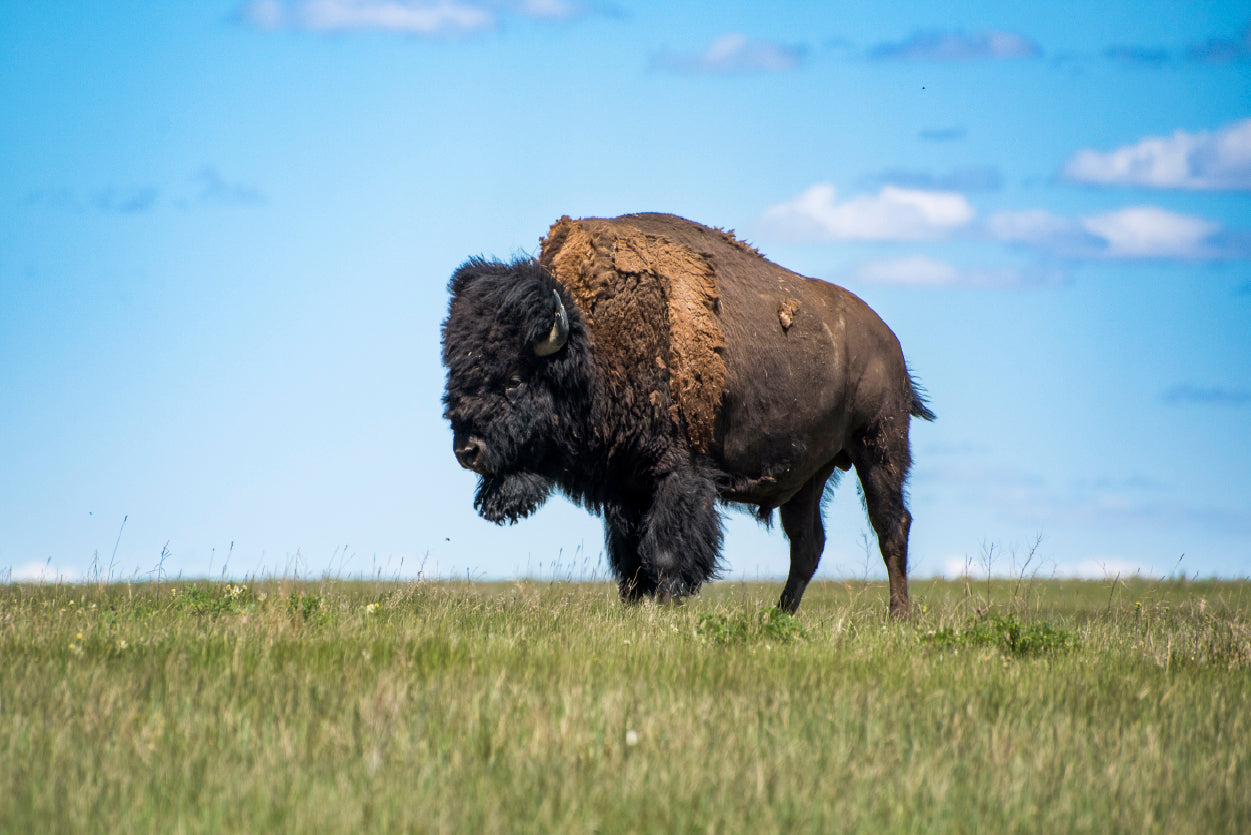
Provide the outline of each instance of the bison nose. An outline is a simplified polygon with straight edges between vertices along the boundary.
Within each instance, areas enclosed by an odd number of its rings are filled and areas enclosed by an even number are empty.
[[[457,459],[462,467],[478,472],[485,472],[485,446],[481,440],[475,437],[470,437],[463,442],[453,447]]]

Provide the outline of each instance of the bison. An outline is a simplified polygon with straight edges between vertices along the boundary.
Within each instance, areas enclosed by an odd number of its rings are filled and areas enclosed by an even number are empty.
[[[855,467],[889,578],[889,614],[908,614],[907,547],[911,517],[906,507],[910,417],[935,418],[910,375],[895,334],[863,301],[842,287],[785,270],[730,233],[669,215],[646,213],[608,219],[559,220],[542,241],[539,257],[502,262],[471,258],[449,280],[450,308],[442,330],[442,358],[448,374],[443,400],[458,462],[480,476],[473,506],[488,521],[513,523],[535,511],[555,488],[604,519],[608,563],[624,600],[676,600],[693,593],[718,574],[722,532],[719,502],[748,507],[768,524],[776,507],[790,545],[790,570],[778,607],[795,613],[823,551],[822,497],[834,471]]]

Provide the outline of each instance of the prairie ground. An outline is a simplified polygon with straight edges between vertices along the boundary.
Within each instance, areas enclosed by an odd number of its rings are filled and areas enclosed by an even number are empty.
[[[0,586],[0,831],[7,832],[1132,832],[1251,832],[1251,582],[914,581],[912,621],[887,622],[883,584],[827,581],[812,585],[795,619],[771,610],[781,584],[717,583],[681,607],[623,606],[605,583],[287,582]]]

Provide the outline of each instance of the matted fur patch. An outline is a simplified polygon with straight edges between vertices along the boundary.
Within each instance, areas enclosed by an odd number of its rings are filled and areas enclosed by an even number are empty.
[[[630,375],[637,382],[651,381],[669,388],[667,399],[656,389],[651,396],[653,404],[669,399],[669,416],[685,430],[693,450],[707,451],[711,445],[725,385],[725,365],[721,353],[725,339],[717,314],[719,294],[714,270],[705,256],[662,235],[645,233],[627,216],[615,219],[590,218],[572,221],[567,215],[553,225],[541,243],[540,261],[573,296],[590,325],[598,351],[612,375]],[[725,243],[742,248],[743,244],[727,235]]]

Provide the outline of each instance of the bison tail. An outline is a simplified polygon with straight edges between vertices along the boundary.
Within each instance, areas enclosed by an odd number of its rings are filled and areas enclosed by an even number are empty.
[[[909,379],[911,394],[911,401],[909,411],[910,415],[928,421],[934,421],[936,417],[935,413],[928,407],[927,396],[924,388],[911,373]]]

